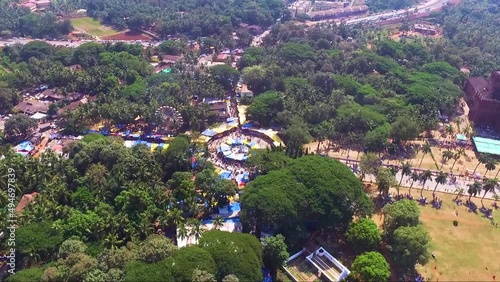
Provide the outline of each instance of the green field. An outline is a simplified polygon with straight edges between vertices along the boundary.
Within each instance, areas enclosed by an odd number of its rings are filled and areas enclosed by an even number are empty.
[[[480,212],[476,214],[467,212],[465,206],[456,206],[452,201],[454,195],[439,193],[438,197],[443,200],[443,208],[439,210],[434,209],[429,206],[421,207],[421,220],[432,237],[431,250],[436,256],[435,260],[431,259],[425,266],[419,266],[418,270],[423,276],[432,280],[447,281],[493,281],[493,275],[498,280],[500,276],[500,266],[498,262],[500,234],[500,228],[496,228],[490,224],[490,220],[484,218]],[[500,222],[500,209],[492,213],[496,222]],[[484,205],[490,208],[493,201],[485,200]],[[481,208],[480,199],[474,197],[473,201]],[[456,219],[460,224],[455,228],[451,222]],[[432,198],[432,193],[425,191],[427,198]],[[469,197],[465,196],[461,198],[465,201]],[[455,214],[455,207],[458,212],[458,218]]]
[[[73,26],[74,26],[76,30],[81,30],[91,35],[96,36],[107,36],[112,35],[117,33],[119,32],[115,30],[110,27],[102,25],[99,21],[93,19],[88,17],[84,17],[80,18],[77,18],[71,19],[71,22]]]

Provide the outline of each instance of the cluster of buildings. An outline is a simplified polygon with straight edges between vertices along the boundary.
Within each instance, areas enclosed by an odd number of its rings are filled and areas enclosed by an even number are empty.
[[[345,17],[349,17],[359,15],[365,14],[368,10],[368,6],[364,5],[359,5],[361,6],[354,6],[342,8],[334,9],[319,11],[312,11],[307,13],[307,14],[313,21],[322,20],[333,19],[337,19]]]
[[[80,106],[87,103],[91,98],[79,93],[73,93],[65,95],[47,87],[45,84],[38,88],[27,90],[23,95],[23,100],[14,107],[14,112],[24,114],[37,121],[38,125],[37,130],[24,141],[15,147],[16,151],[23,155],[35,155],[47,147],[58,153],[62,153],[62,149],[65,141],[60,140],[49,143],[50,136],[56,131],[57,127],[55,121],[68,111],[74,110]],[[5,122],[9,117],[3,117],[0,121],[0,129],[4,126]],[[50,109],[53,104],[61,106],[57,111],[51,111]]]
[[[51,0],[37,0],[39,1],[31,0],[21,0],[19,4],[20,6],[28,8],[31,12],[42,11],[48,9],[51,5]]]

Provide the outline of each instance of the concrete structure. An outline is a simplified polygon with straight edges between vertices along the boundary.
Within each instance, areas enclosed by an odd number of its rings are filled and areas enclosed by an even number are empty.
[[[305,248],[303,250],[292,256],[286,261],[284,269],[291,278],[295,281],[299,282],[301,279],[292,274],[292,272],[288,270],[287,265],[294,260],[304,256],[306,256],[307,261],[319,272],[317,276],[324,279],[332,282],[336,282],[344,280],[350,273],[350,271],[322,247],[319,247],[316,251],[312,252],[308,252]]]
[[[433,35],[437,34],[438,31],[436,26],[427,24],[415,24],[414,26],[414,30],[417,32],[428,35]]]
[[[492,72],[490,79],[488,81],[482,77],[474,77],[468,78],[463,89],[466,93],[466,99],[469,109],[469,119],[473,121],[477,125],[482,125],[494,127],[500,133],[500,70]]]

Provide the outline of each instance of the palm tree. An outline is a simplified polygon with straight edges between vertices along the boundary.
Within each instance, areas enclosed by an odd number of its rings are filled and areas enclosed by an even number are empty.
[[[444,151],[442,155],[442,164],[440,168],[441,171],[444,165],[444,163],[445,163],[450,159],[454,157],[454,155],[452,151],[449,150],[445,151]]]
[[[177,233],[177,237],[182,240],[188,237],[188,231],[185,224],[183,223],[182,223],[178,225]]]
[[[450,170],[453,171],[454,165],[456,164],[457,160],[461,157],[465,155],[465,150],[462,148],[460,148],[453,156],[454,161]]]
[[[216,230],[220,230],[224,225],[224,218],[223,218],[219,216],[217,216],[213,221],[213,226]]]
[[[425,182],[426,184],[427,180],[431,180],[432,182],[432,172],[429,170],[425,170],[420,177],[420,178],[422,182],[421,194],[420,192],[421,198],[423,195],[423,191],[425,186]]]
[[[422,150],[423,154],[419,165],[419,169],[421,167],[423,160],[426,154],[431,153],[431,147],[429,143],[427,142],[426,142],[423,147]]]
[[[460,187],[457,187],[455,191],[457,194],[456,199],[455,197],[455,201],[460,197],[463,195],[464,191],[464,189]]]
[[[495,170],[497,161],[491,158],[486,162],[485,166],[486,168],[486,170],[485,177],[486,175],[489,171],[491,171]]]
[[[408,175],[412,174],[411,168],[411,164],[408,162],[407,162],[403,164],[401,172],[401,178],[399,184],[400,187],[401,185],[401,184],[403,180],[404,176],[408,176]]]
[[[203,229],[201,228],[201,224],[199,220],[195,219],[191,219],[189,222],[190,229],[189,234],[190,236],[194,236],[196,240],[196,242],[198,242],[203,232]]]
[[[116,232],[112,232],[114,233],[109,233],[104,240],[106,248],[107,247],[113,249],[113,250],[118,248],[119,245],[123,244],[124,241],[120,239]]]
[[[487,193],[491,191],[492,192],[494,192],[496,187],[498,187],[499,183],[499,180],[495,178],[491,179],[486,180],[486,181],[482,188],[484,191],[483,197],[482,197],[481,201],[483,208],[484,206],[483,201]]]
[[[484,164],[488,162],[489,160],[489,158],[484,155],[480,154],[479,156],[478,154],[477,160],[478,158],[478,163],[475,168],[472,174],[475,174],[477,169],[478,168],[480,164]]]
[[[447,179],[448,174],[441,171],[440,171],[438,176],[435,179],[436,183],[435,187],[433,191],[433,195],[434,195],[436,191],[439,184],[445,184]]]
[[[500,174],[500,169],[499,169],[496,174],[494,178],[498,178],[499,172]]]
[[[450,125],[448,125],[445,130],[445,131],[449,138],[450,137],[453,135],[454,131],[453,127]]]
[[[420,175],[415,171],[413,173],[412,171],[411,177],[412,181],[410,186],[409,189],[409,193],[411,196],[411,191],[413,184],[414,186],[415,181],[419,180],[420,179]]]
[[[480,182],[476,181],[472,184],[469,184],[468,187],[468,191],[467,191],[470,196],[468,200],[470,201],[472,196],[474,195],[475,196],[479,193],[481,192],[482,188],[482,184]]]

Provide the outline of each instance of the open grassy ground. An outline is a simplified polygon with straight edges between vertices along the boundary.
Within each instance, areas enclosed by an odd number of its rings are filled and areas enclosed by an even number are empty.
[[[115,30],[110,27],[101,25],[101,23],[100,22],[89,17],[84,17],[80,18],[75,18],[71,19],[71,22],[74,27],[94,36],[107,36],[112,35],[117,33],[119,32]]]
[[[496,276],[496,280],[500,280],[500,265],[497,260],[500,255],[499,243],[500,239],[500,229],[491,225],[489,219],[484,218],[480,211],[476,214],[467,212],[465,206],[458,206],[452,201],[456,196],[444,193],[437,193],[437,197],[443,200],[443,209],[437,210],[428,205],[424,207],[420,205],[421,215],[421,220],[432,238],[430,251],[436,255],[436,260],[431,259],[425,266],[418,266],[417,270],[426,278],[430,278],[431,281],[464,281],[494,281],[492,276]],[[495,222],[500,222],[500,209],[493,212]],[[379,225],[383,221],[379,214],[372,217]],[[485,199],[484,206],[491,208],[493,201]],[[480,207],[481,206],[480,197],[471,199]],[[424,196],[432,199],[432,193],[424,190]],[[452,225],[453,220],[457,220],[460,224],[456,227]],[[455,214],[455,207],[458,212],[458,218]],[[469,197],[463,196],[464,201]]]
[[[436,260],[431,260],[427,265],[417,267],[424,277],[428,277],[432,280],[449,281],[493,281],[493,275],[500,279],[500,264],[498,260],[500,253],[500,229],[491,225],[490,220],[485,218],[480,212],[476,214],[467,212],[465,206],[457,206],[452,200],[456,196],[440,193],[438,197],[443,200],[443,208],[439,210],[434,209],[429,205],[421,208],[421,220],[432,237],[431,250],[436,256]],[[492,213],[496,223],[500,222],[500,209]],[[484,205],[490,208],[493,201],[485,200]],[[480,199],[474,198],[473,201],[481,207]],[[452,223],[455,219],[460,223],[455,228]],[[432,198],[432,194],[427,191],[427,198]],[[458,212],[458,218],[455,214],[455,207]]]

